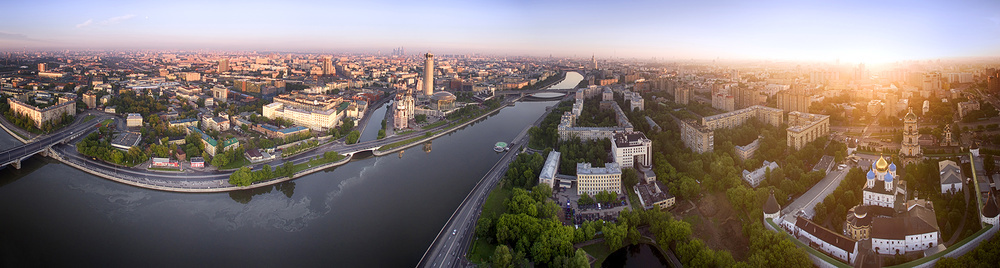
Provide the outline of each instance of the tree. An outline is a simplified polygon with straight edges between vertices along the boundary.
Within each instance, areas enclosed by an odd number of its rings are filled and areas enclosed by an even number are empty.
[[[414,118],[417,124],[426,122],[427,118],[427,116],[422,114],[416,114],[418,115],[414,115]]]
[[[353,130],[347,135],[346,139],[346,143],[348,144],[352,144],[357,143],[359,138],[360,138],[360,134],[357,130]]]
[[[496,248],[492,257],[492,267],[497,268],[501,268],[512,267],[512,256],[509,248],[505,245],[500,245],[496,247]]]
[[[577,268],[583,268],[590,267],[589,260],[587,256],[587,254],[582,248],[578,248],[580,249],[577,249],[573,258],[569,264],[568,266],[570,267]]]
[[[639,182],[638,176],[636,170],[631,168],[622,169],[621,180],[622,178],[622,189],[630,189],[634,186]]]
[[[603,230],[605,235],[605,240],[611,252],[615,251],[622,247],[626,237],[628,231],[628,227],[624,224],[613,224],[613,223],[604,226]]]

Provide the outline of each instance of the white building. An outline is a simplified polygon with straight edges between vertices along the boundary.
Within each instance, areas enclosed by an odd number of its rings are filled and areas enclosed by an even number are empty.
[[[577,195],[587,194],[592,196],[602,191],[606,191],[621,194],[621,167],[616,163],[606,163],[604,167],[592,167],[590,163],[577,163]]]
[[[925,202],[920,202],[908,201],[906,215],[888,218],[882,217],[877,217],[872,220],[872,231],[871,235],[872,247],[878,254],[904,254],[908,252],[921,251],[940,245],[939,236],[939,230],[933,209],[919,203],[929,204]]]
[[[126,123],[127,127],[138,127],[142,126],[143,122],[143,119],[141,115],[137,113],[129,113],[126,119]]]
[[[321,131],[325,129],[333,128],[339,124],[344,115],[343,110],[339,108],[312,111],[290,107],[286,107],[283,103],[276,102],[263,106],[263,116],[270,119],[279,118],[285,118],[300,126],[304,126],[314,130]]]
[[[762,167],[759,168],[751,172],[747,170],[743,170],[742,176],[744,180],[748,182],[754,188],[758,186],[760,182],[764,179],[767,172],[767,170],[776,170],[779,166],[775,162],[771,162],[764,160]]]
[[[539,176],[539,184],[546,184],[550,186],[550,188],[554,188],[555,178],[557,173],[561,155],[558,151],[551,151],[548,156],[541,172]]]
[[[949,160],[945,160],[938,163],[939,167],[941,188],[941,194],[952,192],[953,193],[961,192],[963,189],[961,169],[959,167],[956,162]]]
[[[633,168],[636,164],[649,167],[651,164],[651,151],[652,141],[645,136],[642,132],[631,132],[627,133],[615,133],[612,138],[612,152],[614,156],[615,162],[624,168]]]
[[[802,217],[798,217],[795,222],[795,232],[798,237],[803,237],[809,240],[817,249],[827,253],[834,257],[844,261],[849,264],[853,265],[858,253],[858,242],[842,235],[820,226]]]

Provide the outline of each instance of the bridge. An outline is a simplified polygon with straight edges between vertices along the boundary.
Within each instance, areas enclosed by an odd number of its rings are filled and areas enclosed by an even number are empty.
[[[40,139],[0,152],[0,167],[12,164],[16,169],[20,169],[22,161],[36,154],[40,153],[47,154],[53,145],[69,141],[78,137],[83,134],[95,129],[93,124],[89,124],[85,122],[80,122],[61,131],[44,137]]]

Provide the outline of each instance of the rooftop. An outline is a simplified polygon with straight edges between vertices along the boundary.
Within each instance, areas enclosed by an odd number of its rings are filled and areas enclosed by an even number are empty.
[[[620,174],[622,173],[621,169],[618,163],[611,162],[613,163],[605,163],[605,167],[592,167],[590,163],[577,163],[577,174],[579,175],[583,174],[592,175]]]
[[[645,142],[652,142],[641,132],[620,132],[614,134],[613,137],[615,144],[618,148],[628,147],[641,146]]]

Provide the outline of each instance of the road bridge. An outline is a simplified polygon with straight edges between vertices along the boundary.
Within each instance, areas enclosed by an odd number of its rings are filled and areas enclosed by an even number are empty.
[[[0,152],[0,167],[12,164],[15,168],[20,169],[22,161],[36,154],[41,153],[46,154],[51,151],[53,145],[69,141],[87,132],[94,129],[95,125],[83,122],[73,125],[51,135],[41,137],[31,142]]]

